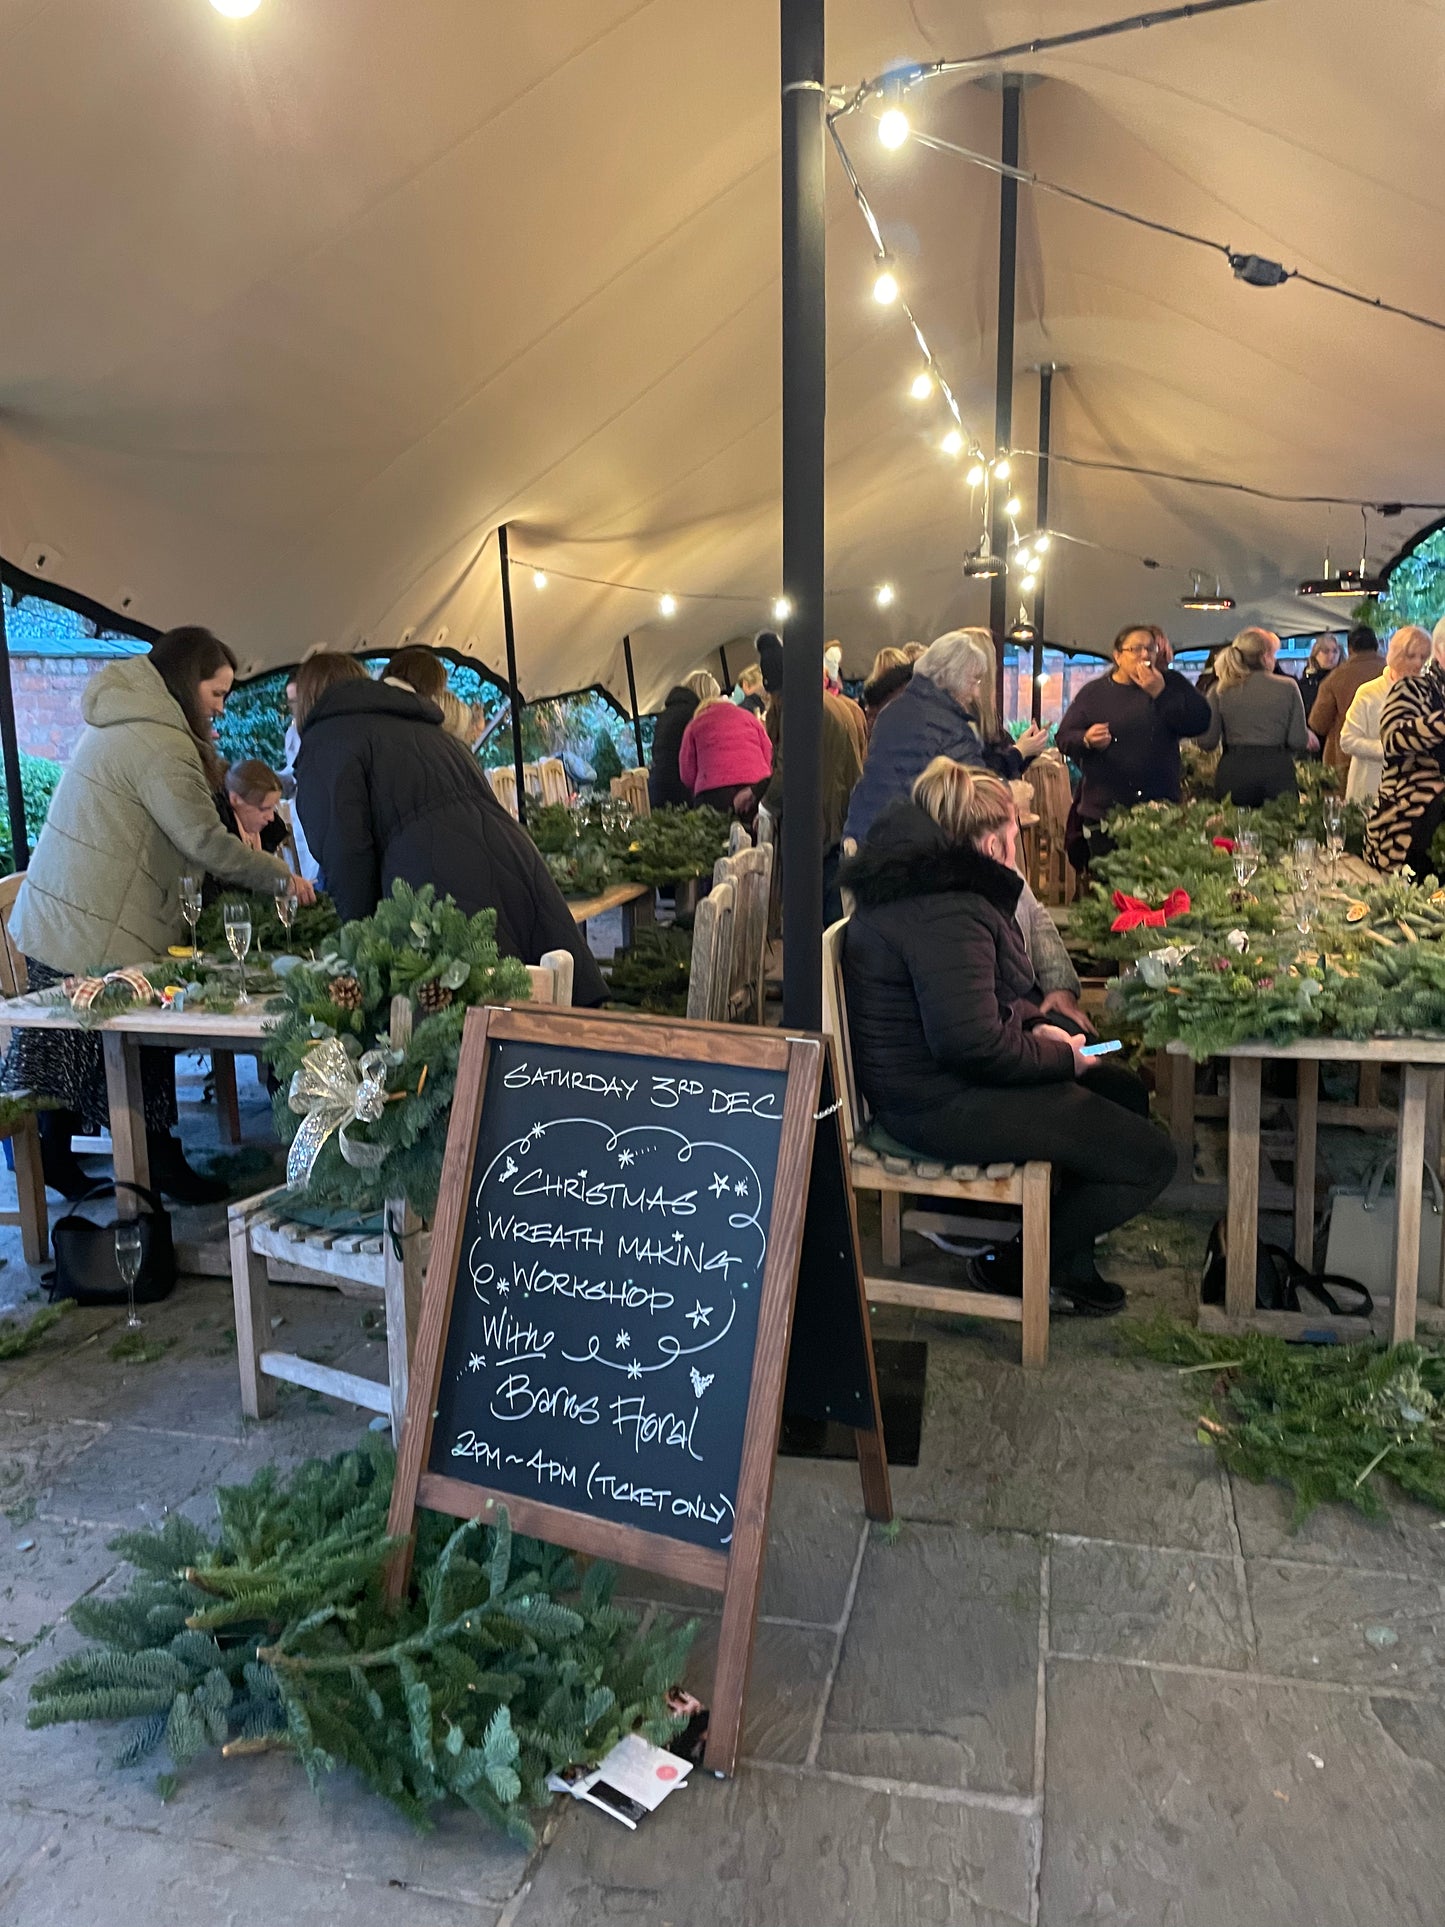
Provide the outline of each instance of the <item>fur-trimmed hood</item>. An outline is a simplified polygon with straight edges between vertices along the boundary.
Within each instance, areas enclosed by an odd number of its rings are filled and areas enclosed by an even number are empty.
[[[893,697],[911,682],[915,670],[912,662],[892,666],[874,679],[866,683],[861,693],[864,709],[879,710]]]
[[[975,893],[1008,917],[1013,917],[1024,883],[1019,873],[981,854],[971,846],[952,843],[927,813],[911,800],[893,803],[877,821],[857,853],[843,862],[838,877],[839,886],[852,892],[860,907],[871,908],[919,897],[953,893]]]

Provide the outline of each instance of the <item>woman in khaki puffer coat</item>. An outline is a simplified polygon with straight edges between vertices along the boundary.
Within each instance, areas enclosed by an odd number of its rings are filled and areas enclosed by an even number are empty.
[[[10,920],[10,936],[27,959],[31,989],[44,989],[66,976],[154,962],[185,934],[178,901],[181,876],[208,874],[245,890],[268,893],[289,871],[281,859],[253,851],[220,824],[213,785],[221,770],[210,733],[234,679],[235,657],[209,630],[189,628],[167,632],[146,655],[109,664],[88,682],[81,701],[86,727],[62,778]],[[47,1095],[65,1107],[41,1117],[47,1182],[70,1195],[86,1180],[69,1144],[78,1120],[95,1131],[108,1117],[99,1039],[80,1032],[16,1032],[0,1086]],[[173,1196],[196,1202],[226,1191],[191,1172],[172,1133],[176,1117],[173,1069],[168,1054],[147,1052],[146,1107],[154,1182]],[[298,895],[309,902],[313,889],[298,880]]]

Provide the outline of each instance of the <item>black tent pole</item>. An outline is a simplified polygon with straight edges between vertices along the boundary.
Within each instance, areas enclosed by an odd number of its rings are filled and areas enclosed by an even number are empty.
[[[28,869],[30,854],[14,703],[11,662],[4,614],[3,595],[0,595],[0,749],[3,753],[5,785],[11,829],[14,871],[18,873]]]
[[[784,655],[783,726],[782,898],[784,963],[783,1024],[789,1028],[816,1030],[821,1024],[823,829],[822,798],[825,393],[826,389],[824,0],[780,0],[782,160],[781,255],[782,307],[782,588],[790,606]]]
[[[1040,384],[1038,426],[1037,496],[1036,531],[1047,531],[1049,503],[1049,460],[1051,425],[1051,391],[1055,365],[1045,362],[1039,369]],[[1038,564],[1038,584],[1034,596],[1032,616],[1036,634],[1033,646],[1031,716],[1035,725],[1041,721],[1041,689],[1044,659],[1047,569]]]
[[[1000,196],[995,421],[995,454],[1008,450],[1012,437],[1012,422],[1018,182],[1007,173],[1000,178]],[[1006,167],[1018,167],[1021,84],[1019,75],[1003,74],[1001,159]],[[1003,656],[1008,625],[1008,576],[1000,574],[990,582],[990,622],[997,658],[997,704],[1002,724]],[[1003,487],[996,482],[991,490],[992,522],[989,539],[995,556],[1007,555],[1007,519],[1002,506],[1013,491],[1013,475]]]
[[[636,751],[637,767],[642,767],[645,761],[630,635],[626,634],[623,639],[623,649]]]
[[[518,682],[514,622],[511,589],[507,526],[503,524],[498,527],[500,577],[511,711],[511,723],[518,822],[526,826],[526,801],[521,721],[522,698]]]
[[[725,646],[720,645],[718,651],[722,673],[721,681],[722,693],[725,695],[729,693],[733,685],[733,680],[727,658]]]

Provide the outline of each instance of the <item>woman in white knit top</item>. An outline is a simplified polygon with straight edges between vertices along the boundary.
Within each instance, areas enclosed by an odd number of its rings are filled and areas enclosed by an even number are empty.
[[[1381,784],[1384,752],[1380,736],[1380,722],[1385,701],[1398,680],[1419,675],[1431,656],[1431,638],[1423,628],[1406,625],[1395,632],[1388,644],[1385,673],[1362,686],[1352,700],[1340,733],[1340,750],[1349,757],[1346,801],[1367,808],[1374,800]]]

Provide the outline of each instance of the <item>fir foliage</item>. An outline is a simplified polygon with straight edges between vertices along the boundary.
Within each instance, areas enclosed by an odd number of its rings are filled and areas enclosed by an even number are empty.
[[[1227,1468],[1255,1483],[1282,1480],[1293,1492],[1295,1525],[1323,1502],[1347,1503],[1374,1519],[1386,1515],[1385,1479],[1407,1496],[1445,1513],[1445,1356],[1416,1344],[1301,1347],[1255,1333],[1237,1337],[1213,1336],[1167,1318],[1123,1329],[1126,1344],[1140,1354],[1177,1367],[1192,1398],[1207,1398],[1198,1422],[1199,1440],[1213,1444]]]
[[[608,975],[613,1003],[660,1014],[680,1016],[686,1015],[692,950],[692,932],[675,924],[637,930],[632,945],[614,955]]]
[[[318,963],[294,967],[281,982],[278,1021],[268,1034],[265,1052],[281,1083],[273,1108],[278,1134],[289,1145],[302,1121],[287,1103],[292,1077],[318,1040],[338,1036],[357,1058],[374,1047],[388,1052],[387,1090],[394,1096],[377,1122],[350,1127],[356,1140],[386,1145],[389,1154],[377,1170],[361,1171],[345,1162],[334,1133],[317,1159],[305,1192],[309,1202],[342,1206],[364,1213],[378,1209],[387,1198],[404,1195],[419,1214],[428,1217],[435,1208],[466,1010],[471,1004],[522,1002],[530,995],[525,965],[497,953],[493,910],[468,918],[449,897],[438,900],[430,885],[416,892],[400,881],[373,916],[344,925]],[[444,984],[454,996],[447,1008],[419,1018],[406,1048],[393,1052],[388,1039],[392,996],[412,998],[428,983]],[[352,981],[362,986],[359,1008],[345,1008],[332,997],[332,984]]]
[[[0,1320],[0,1361],[12,1359],[25,1355],[35,1347],[41,1339],[70,1310],[73,1300],[60,1300],[54,1304],[42,1306],[27,1320],[8,1319]]]
[[[305,1465],[285,1480],[273,1470],[218,1494],[219,1536],[214,1540],[181,1517],[113,1542],[138,1571],[127,1595],[78,1602],[71,1621],[94,1644],[51,1669],[31,1688],[30,1726],[82,1720],[128,1721],[116,1761],[130,1766],[164,1748],[176,1770],[217,1745],[242,1753],[268,1743],[295,1751],[314,1788],[338,1765],[347,1765],[419,1826],[447,1802],[461,1802],[523,1842],[533,1839],[528,1810],[547,1804],[547,1774],[598,1757],[630,1730],[663,1742],[678,1729],[664,1698],[681,1673],[694,1628],[655,1622],[644,1635],[637,1616],[612,1605],[612,1568],[594,1563],[583,1575],[563,1551],[512,1535],[504,1509],[491,1527],[419,1513],[413,1582],[402,1608],[393,1613],[381,1597],[385,1563],[395,1544],[384,1536],[395,1460],[381,1440],[368,1440],[361,1450]]]
[[[223,915],[226,903],[241,901],[249,904],[255,954],[305,954],[323,948],[340,928],[340,920],[330,897],[319,892],[313,905],[298,905],[292,929],[288,933],[277,915],[274,896],[248,896],[228,892],[203,908],[197,927],[197,940],[202,950],[225,956],[227,949]]]
[[[665,808],[646,816],[626,817],[609,798],[575,809],[554,805],[528,808],[528,829],[565,896],[592,896],[619,882],[639,882],[653,886],[710,875],[717,859],[727,854],[730,825],[728,819],[712,809]]]

